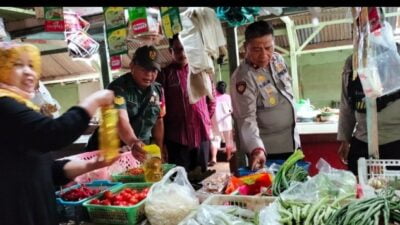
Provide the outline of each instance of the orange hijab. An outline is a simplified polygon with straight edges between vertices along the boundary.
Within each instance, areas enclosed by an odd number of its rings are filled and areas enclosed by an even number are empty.
[[[39,107],[29,100],[34,97],[34,93],[30,93],[10,84],[10,80],[11,72],[14,66],[13,62],[20,57],[22,53],[28,53],[32,60],[33,68],[37,75],[37,82],[40,78],[41,66],[40,53],[39,49],[35,46],[30,44],[11,42],[0,42],[0,97],[10,97],[32,109],[39,112]]]

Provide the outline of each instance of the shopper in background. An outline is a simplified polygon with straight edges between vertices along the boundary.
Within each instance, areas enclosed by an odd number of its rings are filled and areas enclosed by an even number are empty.
[[[237,153],[244,150],[250,160],[250,166],[253,170],[264,166],[268,152],[268,159],[286,159],[294,150],[300,146],[300,139],[296,128],[294,104],[291,82],[287,67],[282,56],[274,51],[274,40],[273,29],[270,24],[264,21],[258,21],[251,24],[246,28],[245,35],[245,46],[246,54],[245,59],[234,72],[231,78],[231,86],[230,90],[233,108],[233,115],[237,128],[237,133],[239,137],[239,148]],[[243,159],[238,164],[243,165]]]
[[[225,150],[228,162],[230,160],[232,151],[233,151],[234,147],[232,132],[232,108],[230,95],[226,94],[226,82],[222,81],[218,81],[216,88],[216,105],[215,112],[212,118],[212,134],[211,159],[208,166],[214,166],[217,161],[217,156],[218,148],[220,148],[221,140],[223,139],[225,143]]]
[[[130,64],[131,72],[121,76],[109,84],[107,88],[114,91],[116,96],[122,96],[125,100],[126,104],[120,108],[120,114],[123,118],[119,124],[125,132],[120,132],[121,144],[129,146],[132,150],[133,156],[139,160],[143,160],[142,147],[153,142],[160,147],[161,151],[163,147],[164,128],[163,117],[165,113],[164,96],[162,86],[155,81],[160,70],[159,57],[159,53],[154,46],[144,46],[137,49]],[[86,150],[94,150],[98,149],[98,130],[96,130],[89,140]],[[165,157],[165,152],[162,156]]]
[[[55,185],[61,185],[65,184],[77,176],[95,169],[107,166],[114,162],[118,157],[108,163],[99,157],[88,161],[53,160],[50,151],[68,146],[75,140],[87,129],[90,119],[98,108],[113,104],[114,95],[112,91],[102,90],[94,93],[84,100],[77,106],[72,107],[65,113],[56,119],[40,114],[38,106],[31,102],[34,95],[35,88],[40,77],[41,66],[39,49],[32,45],[7,42],[0,42],[0,147],[1,151],[0,164],[0,180],[4,183],[0,187],[0,204],[0,225],[58,225],[55,194]]]
[[[187,85],[187,81],[189,78],[189,67],[187,58],[185,54],[184,49],[177,34],[170,41],[170,51],[174,60],[172,64],[163,69],[158,80],[162,85],[165,91],[165,95],[167,112],[165,118],[165,141],[168,152],[168,159],[169,163],[173,163],[184,167],[188,171],[194,171],[200,167],[202,172],[206,172],[209,155],[211,123],[211,118],[215,109],[215,100],[210,100],[204,97],[194,104],[189,104]]]
[[[368,141],[365,97],[359,77],[353,80],[352,54],[347,59],[344,66],[342,76],[342,89],[337,139],[342,142],[338,151],[342,160],[354,174],[358,175],[357,162],[360,157],[368,158]],[[382,159],[400,159],[400,91],[399,91],[377,98],[378,122],[379,157]],[[397,43],[397,49],[400,53],[400,45]]]

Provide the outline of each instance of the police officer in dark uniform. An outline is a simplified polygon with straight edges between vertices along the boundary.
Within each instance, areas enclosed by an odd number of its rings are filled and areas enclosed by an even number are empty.
[[[120,135],[122,142],[131,148],[140,152],[141,148],[144,144],[150,144],[152,141],[162,149],[164,132],[163,117],[165,113],[164,95],[161,85],[155,81],[160,70],[159,57],[159,53],[154,46],[144,46],[137,49],[130,64],[131,72],[121,76],[109,84],[107,88],[114,91],[116,96],[122,96],[126,103],[121,105],[120,110],[123,119],[119,122],[119,128],[123,130]],[[86,150],[94,150],[98,149],[97,129],[88,142]],[[135,157],[134,151],[132,151]]]
[[[347,58],[344,67],[342,77],[342,90],[338,130],[338,135],[337,139],[342,142],[338,152],[343,162],[348,164],[349,169],[355,174],[357,174],[357,162],[360,157],[368,158],[368,139],[367,132],[366,109],[365,97],[359,77],[353,78],[352,55]],[[377,98],[378,124],[379,155],[381,159],[400,159],[400,90],[399,91]],[[397,46],[398,53],[400,51],[399,44]]]

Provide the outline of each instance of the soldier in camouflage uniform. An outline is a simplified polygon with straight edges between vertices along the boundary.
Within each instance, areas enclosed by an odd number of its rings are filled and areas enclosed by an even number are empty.
[[[113,90],[116,96],[121,96],[125,99],[125,104],[121,104],[120,111],[123,115],[119,124],[126,132],[120,132],[120,137],[124,143],[134,150],[140,151],[141,147],[145,144],[156,143],[162,150],[164,132],[163,117],[165,114],[165,109],[163,89],[159,83],[154,82],[160,70],[159,57],[159,52],[152,46],[144,46],[137,49],[133,57],[131,64],[131,72],[121,76],[109,84],[108,89]],[[97,130],[90,139],[86,149],[91,150],[98,149]],[[129,123],[131,128],[127,127]]]

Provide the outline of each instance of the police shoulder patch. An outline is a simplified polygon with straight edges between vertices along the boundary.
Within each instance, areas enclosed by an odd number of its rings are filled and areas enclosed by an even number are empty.
[[[247,87],[247,85],[245,81],[240,81],[236,83],[236,89],[239,94],[243,94],[245,91]]]

